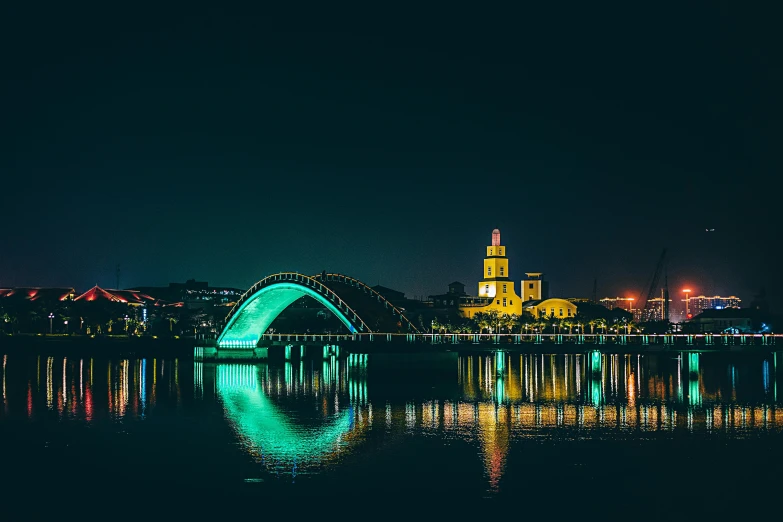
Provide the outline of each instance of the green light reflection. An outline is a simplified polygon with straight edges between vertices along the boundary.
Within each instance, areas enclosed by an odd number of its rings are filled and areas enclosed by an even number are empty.
[[[258,367],[248,364],[222,364],[217,366],[217,392],[222,402],[227,419],[238,434],[242,442],[250,453],[267,460],[271,459],[285,464],[301,466],[321,459],[339,450],[345,443],[342,438],[353,429],[353,417],[351,409],[346,409],[327,417],[320,427],[307,427],[297,425],[266,396],[258,376]],[[290,369],[286,367],[286,381]]]

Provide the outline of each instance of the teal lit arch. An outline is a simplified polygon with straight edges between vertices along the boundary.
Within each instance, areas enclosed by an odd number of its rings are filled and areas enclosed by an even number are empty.
[[[268,329],[271,324],[288,306],[301,297],[309,296],[325,306],[346,326],[351,333],[370,331],[364,321],[330,289],[314,278],[296,273],[281,273],[266,277],[257,283],[243,295],[228,315],[226,325],[218,339],[218,346],[255,347],[262,334]]]
[[[275,319],[290,305],[300,297],[309,296],[329,309],[347,328],[351,334],[384,332],[388,333],[408,331],[418,334],[418,329],[403,313],[376,290],[356,279],[345,275],[323,273],[312,277],[294,272],[283,272],[268,276],[258,282],[242,295],[226,317],[225,326],[218,338],[217,343],[219,347],[255,348],[259,340]],[[371,321],[375,328],[368,327],[367,320]],[[356,310],[361,310],[362,318]]]

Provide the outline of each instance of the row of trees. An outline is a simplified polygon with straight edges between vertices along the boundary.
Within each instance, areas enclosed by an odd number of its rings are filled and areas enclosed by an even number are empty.
[[[514,314],[502,314],[494,310],[476,313],[472,319],[454,318],[434,318],[431,323],[431,332],[436,333],[568,333],[640,333],[643,327],[624,317],[607,318],[601,317],[592,318],[578,314],[574,317],[561,317],[541,315],[537,318],[528,312],[524,312],[520,315]]]

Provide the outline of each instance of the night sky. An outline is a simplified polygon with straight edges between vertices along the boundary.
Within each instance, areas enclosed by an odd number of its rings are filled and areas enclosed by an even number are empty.
[[[121,264],[121,286],[161,285],[190,278],[242,288],[275,271],[340,272],[417,296],[443,292],[450,281],[461,280],[474,293],[491,231],[498,226],[509,253],[513,280],[527,271],[544,271],[556,296],[590,296],[596,277],[599,295],[639,295],[663,247],[668,247],[670,288],[675,297],[685,284],[697,294],[738,294],[747,305],[762,285],[780,303],[779,247],[783,77],[778,47],[780,12],[752,10],[741,3],[579,3],[509,9],[474,4],[408,8],[396,3],[367,9],[317,11],[297,2],[295,12],[273,11],[265,4],[256,11],[213,8],[146,9],[130,4],[80,10],[74,6],[2,7],[0,95],[0,286],[115,286],[115,265]]]

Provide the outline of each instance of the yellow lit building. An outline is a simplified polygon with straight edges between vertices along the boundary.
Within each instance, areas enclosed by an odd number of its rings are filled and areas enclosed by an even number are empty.
[[[550,298],[543,300],[534,300],[523,303],[523,309],[531,313],[536,318],[543,316],[553,316],[559,319],[565,319],[575,317],[577,309],[575,304],[565,299],[557,298]]]
[[[492,244],[486,247],[486,256],[483,263],[482,279],[478,284],[478,298],[462,297],[459,308],[465,317],[471,318],[478,312],[484,313],[494,310],[501,314],[512,314],[521,315],[524,310],[529,311],[535,317],[552,315],[557,318],[567,318],[576,316],[576,305],[564,299],[548,298],[548,285],[541,272],[526,273],[526,279],[522,281],[521,289],[522,299],[516,292],[514,282],[510,279],[506,247],[500,243],[500,230],[496,229],[492,231]]]
[[[521,315],[522,309],[522,299],[516,294],[514,282],[509,278],[508,259],[506,255],[506,247],[502,246],[500,240],[500,231],[496,228],[492,233],[492,244],[486,247],[486,256],[483,263],[483,278],[478,285],[478,295],[479,299],[469,303],[465,302],[461,303],[460,310],[466,318],[471,318],[478,312],[487,312],[494,310],[501,314],[514,314]]]

